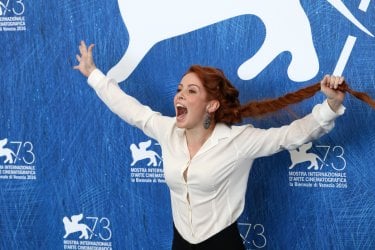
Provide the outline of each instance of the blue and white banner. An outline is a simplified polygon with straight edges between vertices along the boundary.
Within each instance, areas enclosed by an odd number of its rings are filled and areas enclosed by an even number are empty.
[[[182,75],[192,63],[220,67],[240,92],[241,102],[277,97],[319,81],[326,74],[343,75],[352,89],[365,92],[375,98],[375,1],[321,0],[317,1],[295,0],[227,0],[183,1],[161,0],[58,1],[0,0],[0,249],[170,249],[173,232],[169,192],[164,180],[162,155],[160,145],[137,129],[128,125],[106,108],[79,72],[74,70],[79,42],[94,43],[94,56],[96,65],[118,81],[122,89],[142,102],[165,115],[174,116],[173,98]],[[247,249],[375,249],[374,227],[375,223],[375,135],[374,131],[375,113],[369,106],[347,94],[345,115],[339,118],[332,133],[292,151],[284,151],[272,156],[255,160],[249,179],[245,210],[239,221],[240,232]],[[245,120],[259,127],[265,128],[284,125],[310,112],[313,106],[324,99],[321,93],[310,99],[264,118]]]

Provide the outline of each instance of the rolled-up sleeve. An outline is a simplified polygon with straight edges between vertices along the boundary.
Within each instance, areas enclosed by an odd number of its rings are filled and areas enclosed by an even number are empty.
[[[312,113],[315,118],[322,127],[329,126],[334,126],[334,121],[338,116],[343,115],[345,111],[345,108],[342,104],[339,108],[337,112],[334,112],[329,106],[327,100],[326,100],[321,104],[319,104],[314,107]]]

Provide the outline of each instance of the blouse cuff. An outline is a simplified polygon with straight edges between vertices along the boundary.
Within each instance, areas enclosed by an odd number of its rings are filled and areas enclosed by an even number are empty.
[[[317,120],[318,120],[321,125],[324,125],[332,121],[345,112],[345,108],[342,104],[339,108],[335,113],[330,107],[326,99],[322,104],[317,105],[313,110],[313,114]]]
[[[98,69],[94,69],[96,70],[92,71],[87,80],[88,84],[93,88],[96,89],[99,85],[100,81],[105,77],[104,73],[103,73]]]
[[[322,111],[321,111],[323,116],[329,118],[331,120],[341,115],[343,115],[345,111],[345,107],[341,104],[339,108],[336,112],[331,109],[328,103],[327,98],[323,103]]]

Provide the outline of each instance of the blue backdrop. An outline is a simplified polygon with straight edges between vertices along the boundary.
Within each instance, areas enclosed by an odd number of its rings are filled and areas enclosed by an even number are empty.
[[[160,148],[158,144],[111,113],[86,83],[86,79],[73,69],[80,39],[95,44],[94,55],[97,66],[120,80],[123,89],[144,103],[166,115],[174,116],[172,101],[180,77],[191,64],[211,65],[223,69],[239,90],[241,101],[276,97],[318,81],[326,74],[343,74],[352,88],[366,92],[375,98],[375,37],[375,2],[369,1],[285,1],[284,6],[300,5],[301,9],[280,8],[278,1],[252,1],[254,11],[230,13],[231,7],[222,8],[213,4],[209,9],[190,2],[193,7],[168,5],[168,1],[127,1],[117,0],[56,1],[0,0],[0,249],[169,249],[172,236],[172,222],[168,189],[164,182]],[[239,221],[240,232],[247,249],[375,249],[375,167],[374,134],[375,112],[366,105],[347,95],[345,115],[337,120],[335,130],[297,152],[284,151],[270,157],[258,159],[253,167],[249,179],[245,210]],[[265,118],[247,120],[258,127],[281,126],[308,113],[315,104],[324,100],[321,93],[311,99]],[[245,77],[237,70],[245,61],[258,55],[263,48],[274,56],[250,77]],[[133,63],[134,67],[123,72],[121,67],[114,69],[125,53],[131,49],[129,43],[146,44],[148,35],[155,38],[142,53],[134,53],[140,58],[126,59],[125,63]],[[182,10],[189,18],[188,23],[198,22],[194,27],[181,29],[169,36],[167,30],[177,30],[184,17],[167,20],[166,14]],[[151,158],[135,159],[131,148],[140,144],[146,146]],[[295,42],[302,46],[298,52],[277,49],[292,35]],[[307,20],[304,34],[289,26]],[[303,75],[289,73],[288,68],[294,59],[298,59],[296,70]],[[279,31],[288,30],[289,34],[278,34],[272,22],[280,25]],[[143,5],[143,13],[136,13],[136,4]],[[215,20],[207,20],[213,15],[209,10],[219,14]],[[159,20],[169,22],[163,29]],[[308,168],[313,163],[317,162],[316,168]],[[142,14],[138,22],[133,17]],[[144,23],[152,28],[144,30]],[[271,44],[266,44],[267,39],[273,39]],[[296,154],[299,161],[291,160]],[[183,8],[189,9],[190,13],[185,13]]]

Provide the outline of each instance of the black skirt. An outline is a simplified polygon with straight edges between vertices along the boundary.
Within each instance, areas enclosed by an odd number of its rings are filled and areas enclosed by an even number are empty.
[[[174,226],[173,227],[174,231],[174,235],[172,245],[172,250],[245,250],[237,225],[237,221],[231,225],[214,235],[208,239],[200,243],[196,244],[192,244],[183,239]]]

